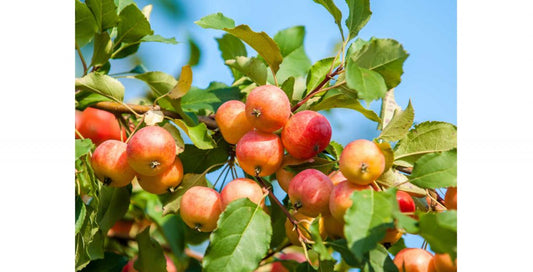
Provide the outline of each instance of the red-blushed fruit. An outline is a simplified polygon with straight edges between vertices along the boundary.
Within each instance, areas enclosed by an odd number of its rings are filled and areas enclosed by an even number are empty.
[[[299,263],[307,262],[304,254],[303,253],[295,252],[291,252],[289,253],[281,253],[278,257],[279,260],[293,260]],[[283,266],[281,262],[272,262],[271,272],[289,272],[289,270]]]
[[[219,193],[213,189],[207,187],[195,186],[187,190],[183,195],[180,204],[180,214],[184,222],[191,228],[201,232],[211,232],[216,228],[218,219],[223,210]]]
[[[247,198],[254,203],[259,204],[263,199],[263,192],[261,187],[254,181],[250,179],[246,178],[239,178],[232,181],[225,185],[220,194],[222,204],[222,208],[225,209],[227,205],[231,202],[235,200],[243,198]]]
[[[417,248],[405,248],[397,253],[393,261],[396,266],[400,272],[427,272],[429,267],[430,260],[432,259],[433,255],[429,252],[423,249]]]
[[[296,158],[303,159],[308,159],[313,157],[326,148],[330,142],[332,131],[331,126],[327,119],[322,115],[314,111],[304,110],[293,115],[288,121],[283,128],[281,135],[283,145],[289,154]]]
[[[400,211],[403,213],[414,213],[416,209],[416,206],[414,201],[412,197],[407,193],[403,191],[397,191],[396,196]]]
[[[382,151],[374,142],[364,139],[360,139],[351,142],[345,147],[341,154],[339,161],[339,166],[340,170],[347,180],[355,184],[362,185],[367,185],[373,182],[382,174],[385,168],[385,157]]]
[[[308,216],[315,217],[321,214],[329,214],[329,199],[333,186],[328,176],[315,169],[306,169],[297,174],[290,182],[288,192],[289,199],[296,210],[301,213]]]
[[[254,88],[246,98],[245,110],[246,116],[253,127],[264,132],[271,133],[282,128],[289,119],[291,112],[290,103],[288,98],[284,91],[277,87],[272,85],[265,85]]]
[[[435,254],[430,262],[430,267],[432,266],[433,271],[438,272],[456,272],[457,270],[457,258],[454,263],[451,258],[449,254],[437,254],[439,253]]]
[[[82,112],[78,110],[75,110],[75,130],[78,130],[79,132],[79,128],[81,120]],[[75,132],[75,139],[79,139],[80,138],[78,134],[78,133]]]
[[[136,132],[130,139],[127,145],[127,154],[128,162],[132,169],[140,175],[149,176],[154,176],[162,173],[175,162],[176,154],[176,144],[171,134],[166,130],[158,126],[147,126]]]
[[[336,171],[332,171],[328,176],[334,185],[336,185],[343,181],[344,181],[348,180],[344,176],[340,170],[334,170]]]
[[[312,239],[311,234],[310,236],[309,228],[316,218],[305,215],[299,212],[295,212],[291,214],[298,224],[298,227],[301,233],[307,240],[311,241]],[[301,246],[299,239],[298,234],[294,226],[288,218],[287,218],[285,222],[285,229],[288,240],[294,245]],[[326,239],[327,235],[324,225],[323,217],[320,217],[318,222],[319,226],[319,232],[322,239]]]
[[[328,214],[323,216],[324,224],[325,229],[328,236],[334,240],[338,239],[345,238],[344,233],[344,225],[345,225],[343,221],[340,221],[334,218],[331,214]]]
[[[136,256],[135,258],[129,261],[128,262],[123,268],[122,272],[138,272],[134,267],[134,263],[136,259]],[[177,270],[172,260],[165,254],[166,264],[166,268],[167,272],[177,272]]]
[[[240,167],[248,174],[255,177],[257,175],[261,177],[268,176],[274,173],[281,165],[283,158],[283,147],[280,139],[277,135],[270,133],[266,133],[254,130],[245,134],[239,141],[236,147],[236,156]]]
[[[371,187],[367,185],[365,186],[357,185],[353,184],[348,181],[344,181],[334,186],[330,194],[329,203],[329,209],[333,217],[338,220],[344,223],[344,215],[347,209],[352,206],[352,201],[350,197],[355,190],[360,191],[367,189],[371,189]]]
[[[108,230],[107,236],[112,237],[118,237],[124,239],[130,239],[135,237],[139,233],[143,231],[146,227],[150,226],[152,222],[147,219],[143,219],[139,221],[129,220],[120,220],[116,221],[114,225]]]
[[[449,187],[446,192],[444,200],[445,204],[445,206],[449,209],[453,210],[457,210],[457,187]]]
[[[402,236],[403,234],[400,230],[393,228],[389,228],[391,229],[387,229],[386,232],[385,236],[381,241],[381,243],[388,243],[392,244],[396,243]]]
[[[292,172],[284,169],[284,167],[289,166],[302,164],[306,162],[312,162],[312,159],[303,160],[301,159],[297,159],[293,157],[289,154],[288,154],[283,157],[283,159],[282,163],[280,167],[276,172],[276,178],[278,181],[278,183],[282,189],[286,192],[288,192],[288,188],[290,183],[290,180],[296,175]]]
[[[137,176],[137,180],[142,189],[148,192],[155,194],[162,194],[168,192],[172,188],[176,188],[180,184],[182,180],[184,175],[182,162],[179,157],[176,157],[174,163],[163,172],[160,174],[153,176],[146,176],[138,174]]]
[[[98,146],[98,145],[107,140],[113,139],[114,140],[121,140],[121,133],[124,140],[128,137],[126,137],[125,129],[120,129],[119,123],[117,119],[112,113],[102,110],[88,107],[84,110],[81,115],[78,121],[77,129],[83,137],[91,139],[94,144]]]
[[[243,102],[236,100],[231,100],[222,104],[217,110],[215,115],[215,119],[224,139],[231,144],[237,144],[241,137],[249,131],[253,129],[253,127],[248,120],[246,116],[245,109],[245,105]]]
[[[117,140],[107,140],[99,145],[95,150],[91,158],[91,163],[96,177],[106,185],[113,187],[123,187],[129,184],[135,176],[135,172],[132,170],[127,161],[127,156],[126,152],[127,146],[126,144]]]

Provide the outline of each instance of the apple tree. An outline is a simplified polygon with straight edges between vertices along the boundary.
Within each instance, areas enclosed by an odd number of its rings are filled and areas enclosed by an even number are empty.
[[[457,165],[457,128],[449,122],[429,121],[414,124],[414,109],[411,103],[402,107],[395,102],[394,88],[400,84],[405,60],[410,56],[400,42],[390,38],[359,39],[358,34],[371,17],[370,0],[346,1],[350,14],[343,14],[332,0],[311,1],[324,8],[324,16],[331,16],[338,28],[341,45],[337,53],[311,64],[303,47],[304,27],[288,27],[271,36],[218,13],[207,15],[196,21],[198,34],[204,29],[218,29],[222,35],[217,41],[223,60],[233,75],[233,83],[214,82],[204,89],[193,86],[192,63],[182,67],[178,77],[159,71],[147,71],[141,64],[122,74],[109,74],[115,61],[135,54],[144,42],[176,44],[176,39],[155,34],[149,21],[151,6],[140,8],[130,0],[75,0],[76,51],[83,66],[82,76],[75,79],[76,136],[75,149],[75,270],[80,271],[346,271],[355,267],[365,271],[440,271],[457,268]],[[322,112],[335,108],[348,108],[375,122],[380,135],[374,139],[355,139],[345,146],[331,140],[332,127]],[[136,103],[125,103],[126,89],[118,78],[134,79],[145,83],[151,92]],[[417,235],[425,239],[422,248],[406,248],[403,234]],[[381,101],[381,112],[375,112],[362,104]],[[85,47],[92,48],[92,57],[86,60],[80,50]],[[196,245],[205,245],[205,253],[191,250]],[[208,179],[207,175],[216,171],[220,173],[217,179]],[[276,182],[284,192],[274,192]],[[447,188],[445,197],[436,190]]]

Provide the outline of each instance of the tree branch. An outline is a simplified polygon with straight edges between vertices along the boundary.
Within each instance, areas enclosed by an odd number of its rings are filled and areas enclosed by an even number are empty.
[[[291,109],[292,112],[294,112],[302,105],[306,102],[317,93],[320,92],[322,87],[327,83],[335,76],[339,74],[339,73],[345,68],[341,65],[331,73],[328,73],[325,77],[319,84],[318,86],[313,89],[310,93],[294,106]]]

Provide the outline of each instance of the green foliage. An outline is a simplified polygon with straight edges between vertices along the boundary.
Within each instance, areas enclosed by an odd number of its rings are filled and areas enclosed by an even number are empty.
[[[228,59],[225,63],[232,68],[238,71],[242,74],[246,76],[259,85],[265,85],[267,80],[267,68],[263,62],[257,58],[253,57],[249,58],[241,56],[238,56],[234,59]]]
[[[370,10],[370,5],[369,0],[345,0],[349,8],[349,15],[345,22],[345,23],[349,30],[349,34],[348,39],[349,40],[356,37],[359,32],[366,24],[369,20],[372,13]]]
[[[202,89],[194,87],[182,98],[181,105],[184,111],[194,113],[200,115],[207,115],[213,113],[215,113],[219,106],[223,104],[225,101],[232,100],[241,100],[243,96],[238,87],[231,87],[219,82],[212,82],[207,89]]]
[[[236,200],[229,204],[219,218],[217,229],[211,234],[209,246],[204,257],[202,266],[207,271],[252,271],[257,268],[259,263],[268,250],[272,233],[269,216],[265,213],[259,205],[252,203],[248,198]]]
[[[105,252],[103,259],[96,260],[88,264],[85,268],[80,271],[84,272],[120,272],[129,260],[125,256],[116,254],[111,252]]]
[[[118,23],[119,19],[117,12],[117,7],[113,0],[86,0],[85,2],[92,12],[94,16],[96,23],[98,27],[98,31],[101,32],[108,29],[114,27]]]
[[[98,27],[97,23],[88,6],[80,1],[76,0],[75,3],[75,34],[76,44],[79,48],[84,46],[93,39],[93,35],[98,31]]]
[[[448,210],[448,211],[437,213],[433,213],[419,214],[420,234],[429,244],[432,250],[438,253],[448,253],[454,260],[457,256],[457,212],[453,210]]]
[[[334,89],[329,91],[316,103],[311,106],[310,109],[315,111],[332,109],[333,108],[343,108],[352,109],[357,111],[370,120],[377,122],[381,121],[380,117],[373,111],[363,107],[357,99],[357,95],[350,92],[344,92],[338,89]]]
[[[457,187],[457,149],[453,149],[448,151],[427,154],[421,157],[415,162],[412,173],[409,177],[410,182],[420,187],[433,189],[447,187]]]
[[[402,111],[403,110],[397,110],[392,118],[384,128],[381,133],[378,137],[379,138],[386,141],[397,141],[403,138],[407,134],[413,123],[414,119],[414,110],[410,100],[406,109]]]
[[[92,72],[81,78],[76,78],[75,83],[75,87],[78,89],[93,92],[106,97],[113,100],[118,101],[123,101],[125,89],[123,85],[116,79],[107,75],[102,74],[94,72]]]
[[[358,98],[362,99],[368,102],[384,97],[387,91],[387,87],[383,78],[380,74],[371,70],[361,67],[354,61],[352,57],[347,60],[346,73],[346,84],[351,90],[355,90]]]
[[[318,61],[312,65],[307,76],[307,81],[306,83],[308,92],[316,88],[319,84],[325,77],[330,71],[340,64],[340,61],[333,58],[327,58]]]
[[[119,16],[119,22],[117,28],[117,36],[115,40],[115,44],[126,43],[132,43],[137,42],[145,36],[153,34],[150,24],[148,20],[139,8],[134,4],[130,4],[121,10]]]
[[[150,228],[146,228],[143,232],[139,233],[136,238],[139,248],[139,252],[138,257],[134,264],[134,268],[139,271],[166,272],[166,260],[164,255],[163,250],[158,242],[151,238],[149,232]]]

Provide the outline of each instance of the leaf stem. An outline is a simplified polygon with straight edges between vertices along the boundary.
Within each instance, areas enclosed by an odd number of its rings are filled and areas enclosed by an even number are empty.
[[[274,71],[271,66],[270,69],[272,73],[275,85],[275,86],[279,86],[278,83],[275,72]]]
[[[87,75],[88,69],[86,62],[83,56],[80,48],[78,44],[76,42],[75,46],[78,54],[82,63],[84,71],[83,76]]]

